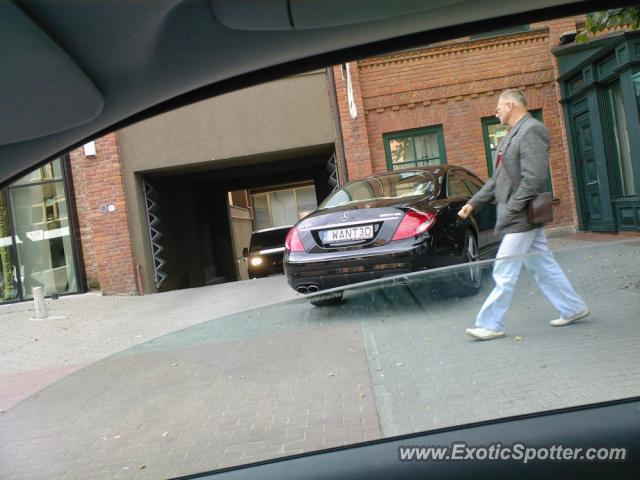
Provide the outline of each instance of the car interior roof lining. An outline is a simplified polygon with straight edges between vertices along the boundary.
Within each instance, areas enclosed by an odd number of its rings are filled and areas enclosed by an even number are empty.
[[[354,59],[423,45],[509,25],[581,12],[602,6],[604,2],[592,0],[583,2],[536,0],[527,3],[486,0],[466,1],[424,12],[343,26],[302,30],[261,32],[236,30],[223,26],[216,20],[209,2],[204,0],[159,0],[152,2],[86,2],[79,0],[24,0],[17,5],[72,58],[94,83],[104,99],[104,105],[96,117],[77,126],[29,140],[13,141],[6,137],[0,149],[0,182],[8,181],[70,149],[114,130],[166,111],[217,95],[282,77]],[[19,97],[26,117],[40,110],[34,97],[28,95]],[[74,90],[63,97],[70,104],[83,104],[88,111],[89,101]],[[2,109],[0,125],[13,121]],[[357,3],[349,2],[350,8],[356,8]],[[22,60],[27,63],[33,61],[30,57]]]

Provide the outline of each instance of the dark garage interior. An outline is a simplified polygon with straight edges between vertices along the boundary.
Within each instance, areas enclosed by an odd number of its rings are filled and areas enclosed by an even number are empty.
[[[155,247],[156,281],[161,280],[157,290],[164,291],[196,287],[212,284],[239,280],[237,261],[242,261],[233,245],[229,214],[229,192],[243,190],[274,188],[308,182],[314,186],[318,205],[332,191],[335,166],[332,162],[332,149],[319,153],[287,159],[264,160],[240,166],[193,171],[178,171],[145,173],[141,179],[153,189],[147,200],[147,207],[152,206],[152,215],[148,218],[154,224],[150,234],[154,239]]]

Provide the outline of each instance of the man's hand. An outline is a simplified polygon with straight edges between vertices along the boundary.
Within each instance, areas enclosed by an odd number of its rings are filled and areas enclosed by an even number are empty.
[[[466,204],[458,211],[458,216],[462,218],[463,219],[467,219],[469,215],[473,212],[473,206],[470,204]]]

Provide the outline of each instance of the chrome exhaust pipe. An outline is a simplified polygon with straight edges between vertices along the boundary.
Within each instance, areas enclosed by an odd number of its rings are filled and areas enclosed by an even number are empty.
[[[307,289],[308,292],[311,293],[319,291],[319,286],[317,285],[312,284],[308,286]]]
[[[296,289],[297,292],[303,294],[307,293],[308,291],[307,287],[303,285],[299,286]]]

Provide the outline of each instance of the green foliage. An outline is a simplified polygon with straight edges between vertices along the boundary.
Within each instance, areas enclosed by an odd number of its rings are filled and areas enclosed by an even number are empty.
[[[640,5],[614,9],[588,14],[585,23],[585,27],[583,31],[579,32],[576,37],[576,41],[582,43],[587,42],[589,37],[606,30],[626,27],[632,30],[638,30],[640,27]]]

